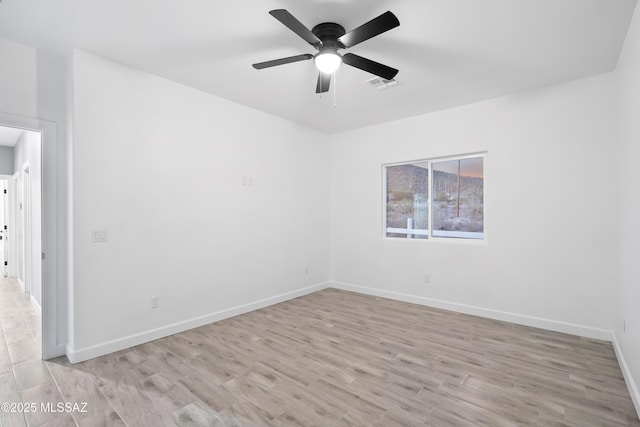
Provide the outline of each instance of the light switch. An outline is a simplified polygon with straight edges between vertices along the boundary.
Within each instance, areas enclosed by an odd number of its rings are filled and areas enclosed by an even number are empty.
[[[92,233],[92,242],[95,243],[104,243],[108,242],[108,230],[93,230]]]

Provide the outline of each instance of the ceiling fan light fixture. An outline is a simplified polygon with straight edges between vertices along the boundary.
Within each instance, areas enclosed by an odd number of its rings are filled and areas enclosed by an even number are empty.
[[[323,73],[327,74],[331,74],[335,72],[340,66],[342,62],[342,57],[337,52],[333,51],[322,51],[314,56],[314,62],[318,70]]]
[[[335,72],[343,63],[387,80],[394,79],[399,70],[351,53],[337,54],[338,50],[349,48],[386,32],[400,25],[399,21],[393,13],[388,11],[349,32],[345,31],[344,27],[334,22],[323,22],[315,26],[310,30],[289,12],[285,9],[274,9],[268,13],[275,18],[318,51],[315,55],[308,53],[251,64],[257,70],[313,59],[316,67],[319,71],[316,86],[316,94],[328,92]]]

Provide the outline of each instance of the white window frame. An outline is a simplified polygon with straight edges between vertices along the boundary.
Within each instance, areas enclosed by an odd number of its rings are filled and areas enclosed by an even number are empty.
[[[383,240],[398,241],[442,242],[453,243],[476,244],[485,245],[488,243],[487,236],[487,212],[486,207],[487,183],[486,178],[487,152],[472,153],[459,155],[435,157],[406,161],[382,164],[382,221],[381,226]],[[433,177],[433,171],[432,164],[445,161],[453,161],[479,157],[483,158],[483,227],[482,238],[470,237],[457,237],[434,236],[432,223],[433,211],[432,199]],[[415,230],[416,232],[408,234],[406,238],[392,237],[388,237],[387,234],[391,229],[386,228],[387,222],[387,167],[415,164],[416,163],[428,163],[428,170],[429,176],[427,205],[428,203],[428,230]],[[426,235],[427,239],[419,239],[413,238],[413,235]],[[399,234],[404,234],[405,229],[397,229]]]

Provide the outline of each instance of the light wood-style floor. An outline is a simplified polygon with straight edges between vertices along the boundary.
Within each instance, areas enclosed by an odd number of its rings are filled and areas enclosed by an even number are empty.
[[[0,341],[0,401],[87,403],[87,413],[54,413],[2,414],[1,425],[94,426],[385,426],[619,426],[640,426],[610,343],[606,343],[394,301],[330,289],[72,366],[63,358],[43,363],[33,356],[32,344],[21,345],[19,328],[30,333],[23,342],[31,342],[38,333],[22,295],[15,295],[15,285],[3,283],[0,319],[3,331]]]

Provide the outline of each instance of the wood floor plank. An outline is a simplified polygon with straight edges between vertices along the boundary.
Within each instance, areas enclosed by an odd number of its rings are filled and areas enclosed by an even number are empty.
[[[77,420],[78,427],[124,427],[126,426],[120,417],[113,409],[109,409],[109,410],[89,416],[78,421]]]
[[[237,400],[235,396],[223,387],[213,383],[199,376],[189,376],[178,381],[194,396],[209,407],[219,412],[233,405]]]
[[[318,416],[312,412],[297,410],[289,410],[286,411],[271,422],[272,425],[278,427],[323,427],[327,426],[327,420]]]
[[[77,424],[71,415],[67,414],[53,420],[40,425],[39,427],[75,427]]]
[[[403,402],[389,409],[381,419],[377,422],[376,426],[383,427],[391,427],[395,426],[399,427],[412,426],[425,426],[434,408],[415,402]]]
[[[225,389],[252,407],[259,413],[261,417],[268,420],[272,420],[278,417],[285,411],[286,401],[275,395],[259,385],[245,377],[240,377],[232,379],[223,385]]]
[[[71,366],[65,357],[44,363],[35,357],[39,320],[16,286],[0,287],[0,397],[8,401],[24,400],[73,402],[86,401],[92,408],[85,414],[11,414],[1,414],[3,426],[33,424],[96,426],[223,426],[227,427],[280,426],[382,427],[401,426],[553,426],[576,427],[601,426],[640,426],[611,344],[533,328],[349,292],[329,289]]]
[[[328,425],[332,425],[338,423],[343,415],[348,412],[345,408],[334,403],[327,399],[312,392],[306,387],[285,378],[284,377],[283,382],[270,389],[270,392],[278,396],[287,402],[287,411],[284,412],[290,415],[306,413],[312,414],[312,419],[318,417],[323,420]]]
[[[388,409],[392,406],[392,402],[385,402],[385,406],[380,406],[364,398],[357,394],[343,388],[320,379],[309,386],[310,391],[321,396],[337,405],[342,407],[348,412],[357,414],[363,417],[371,417],[372,420],[376,420],[385,414]]]
[[[184,427],[194,427],[223,425],[223,423],[217,415],[211,410],[205,406],[197,402],[185,406],[182,408],[175,411],[173,415],[177,425]]]
[[[262,412],[257,409],[252,404],[240,400],[230,407],[220,412],[217,416],[225,423],[225,427],[253,427],[266,426],[270,425],[270,420],[264,416]]]

